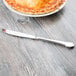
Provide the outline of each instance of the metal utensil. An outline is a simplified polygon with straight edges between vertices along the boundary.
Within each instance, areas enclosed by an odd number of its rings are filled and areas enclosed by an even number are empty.
[[[50,42],[62,45],[68,48],[73,48],[75,46],[73,42],[67,42],[56,40],[46,38],[33,36],[34,35],[30,35],[23,33],[14,31],[3,29],[2,30],[3,32],[10,35],[19,37],[32,39],[37,40],[41,40]]]

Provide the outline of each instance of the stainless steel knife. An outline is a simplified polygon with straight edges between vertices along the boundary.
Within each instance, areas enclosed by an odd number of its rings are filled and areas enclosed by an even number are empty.
[[[3,32],[10,35],[18,37],[27,38],[37,40],[39,40],[51,42],[57,44],[62,45],[68,48],[73,48],[75,46],[73,42],[67,42],[58,40],[50,39],[42,37],[38,37],[36,36],[30,35],[23,33],[10,30],[4,29],[2,29],[2,33]]]

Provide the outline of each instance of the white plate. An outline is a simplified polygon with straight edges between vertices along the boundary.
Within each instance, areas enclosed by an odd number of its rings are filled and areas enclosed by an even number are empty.
[[[66,1],[58,8],[60,9],[55,10],[55,11],[44,14],[35,15],[27,14],[22,13],[15,10],[11,7],[9,6],[5,0],[3,0],[4,3],[7,8],[13,12],[14,12],[20,15],[30,17],[41,17],[51,15],[61,10],[65,5],[67,1],[68,0],[64,0]]]

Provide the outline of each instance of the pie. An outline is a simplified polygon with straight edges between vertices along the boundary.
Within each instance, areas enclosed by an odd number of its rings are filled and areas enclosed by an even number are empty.
[[[42,14],[52,12],[59,8],[65,1],[66,0],[5,0],[9,6],[10,6],[17,11],[28,14]]]

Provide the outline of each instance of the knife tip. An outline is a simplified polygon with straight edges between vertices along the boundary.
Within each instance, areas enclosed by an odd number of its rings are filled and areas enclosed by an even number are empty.
[[[2,29],[2,32],[6,32],[6,29]]]

